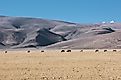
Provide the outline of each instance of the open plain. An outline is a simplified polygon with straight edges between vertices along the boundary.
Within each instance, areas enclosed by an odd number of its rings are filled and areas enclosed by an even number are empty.
[[[39,50],[33,50],[28,53],[28,51],[26,50],[22,50],[14,51],[16,50],[11,50],[6,52],[4,51],[0,51],[0,80],[121,80],[121,52],[119,49],[116,53],[116,51],[110,51],[104,52],[103,50],[98,52],[96,52],[93,50],[85,51],[81,52],[78,50],[73,50],[70,52],[61,52],[61,50],[46,50],[43,52],[42,52]]]

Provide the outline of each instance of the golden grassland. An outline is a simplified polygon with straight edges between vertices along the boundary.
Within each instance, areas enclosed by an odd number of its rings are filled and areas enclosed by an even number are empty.
[[[40,50],[33,50],[29,53],[26,52],[28,51],[23,50],[17,51],[9,51],[6,53],[3,52],[5,51],[0,51],[0,80],[121,80],[121,51],[115,52],[110,51],[104,52],[103,51],[99,52],[89,51],[81,52],[78,50],[76,50],[71,52],[67,52],[61,53],[61,51],[57,50],[50,50],[43,52],[38,51]]]

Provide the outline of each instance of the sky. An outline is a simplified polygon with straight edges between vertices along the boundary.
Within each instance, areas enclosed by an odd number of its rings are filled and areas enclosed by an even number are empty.
[[[81,23],[95,23],[99,22],[108,21],[115,20],[113,21],[121,22],[121,0],[0,0],[0,15],[12,16],[27,17],[32,17],[39,18],[59,20],[67,21]]]

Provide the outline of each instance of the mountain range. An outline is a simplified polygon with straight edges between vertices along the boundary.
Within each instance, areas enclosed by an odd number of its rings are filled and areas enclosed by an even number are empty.
[[[82,24],[69,22],[56,20],[43,19],[39,18],[20,17],[1,16],[0,17],[0,49],[10,49],[29,48],[34,48],[57,49],[120,49],[121,47],[121,23],[119,22],[109,23],[105,23],[87,24]]]

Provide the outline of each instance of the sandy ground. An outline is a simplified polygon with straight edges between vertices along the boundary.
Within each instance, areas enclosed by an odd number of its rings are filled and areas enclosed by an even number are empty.
[[[7,51],[9,52],[5,54],[3,51],[0,51],[0,80],[121,80],[121,52],[99,52],[95,53],[94,51],[88,51],[84,52],[74,51],[70,53],[62,53],[59,51],[48,51],[43,53],[39,51],[33,51],[29,53],[28,53],[25,51]]]

